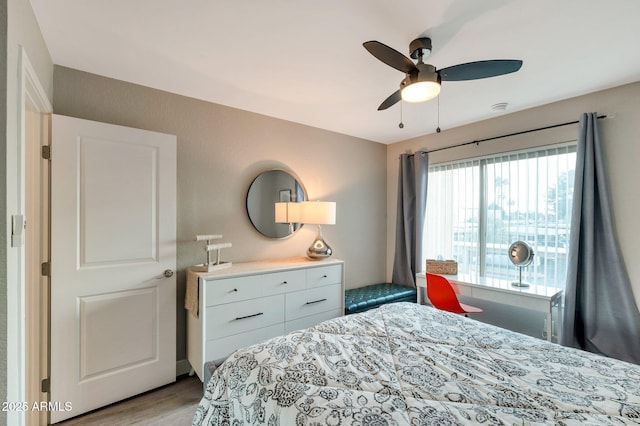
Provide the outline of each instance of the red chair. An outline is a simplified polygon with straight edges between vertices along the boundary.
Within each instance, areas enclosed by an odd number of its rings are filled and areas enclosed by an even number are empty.
[[[480,313],[484,311],[480,308],[465,304],[460,303],[454,290],[449,281],[443,276],[428,273],[426,274],[427,286],[426,284],[427,295],[433,306],[438,309],[467,316],[468,313]]]

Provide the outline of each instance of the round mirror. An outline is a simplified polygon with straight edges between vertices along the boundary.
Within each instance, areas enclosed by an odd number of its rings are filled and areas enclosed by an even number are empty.
[[[534,255],[533,250],[529,244],[523,241],[516,241],[510,245],[508,249],[508,257],[513,264],[519,268],[519,281],[511,284],[520,287],[527,287],[530,285],[522,282],[522,270],[532,263]]]
[[[533,260],[534,253],[530,245],[523,241],[516,241],[510,245],[508,250],[509,258],[513,264],[519,267],[525,267],[529,265]]]
[[[252,182],[247,193],[246,204],[247,212],[250,220],[255,229],[263,235],[270,238],[285,238],[290,236],[302,226],[300,223],[276,223],[276,203],[302,202],[307,200],[307,193],[297,177],[290,172],[284,170],[274,169],[260,173]]]

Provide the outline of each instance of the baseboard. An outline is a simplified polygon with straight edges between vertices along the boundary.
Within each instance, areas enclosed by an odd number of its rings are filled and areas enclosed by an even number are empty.
[[[191,365],[187,359],[181,359],[183,360],[178,360],[176,363],[176,377],[182,376],[190,373],[191,369]]]

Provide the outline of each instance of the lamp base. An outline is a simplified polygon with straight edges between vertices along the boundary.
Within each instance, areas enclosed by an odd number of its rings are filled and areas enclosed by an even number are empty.
[[[321,229],[318,225],[318,233],[314,241],[311,246],[307,250],[307,258],[314,260],[320,260],[328,258],[332,255],[332,250],[330,246],[323,240]]]

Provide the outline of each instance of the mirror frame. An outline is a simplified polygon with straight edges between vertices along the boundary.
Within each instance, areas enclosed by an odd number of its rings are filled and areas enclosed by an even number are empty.
[[[250,198],[252,194],[252,190],[257,191],[260,178],[268,173],[279,172],[283,173],[291,177],[300,188],[304,199],[296,202],[308,200],[308,194],[306,189],[300,179],[296,174],[289,170],[278,168],[271,168],[262,171],[255,176],[248,188],[245,198],[245,207],[248,218],[254,229],[263,236],[270,239],[284,239],[292,237],[304,224],[298,223],[294,224],[294,231],[285,235],[281,235],[278,233],[269,233],[267,229],[261,228],[259,221],[260,212],[255,211],[251,205]],[[268,214],[267,220],[273,217],[274,226],[288,227],[288,224],[280,223],[275,223],[275,203],[280,201],[278,192],[273,197],[273,206]]]

